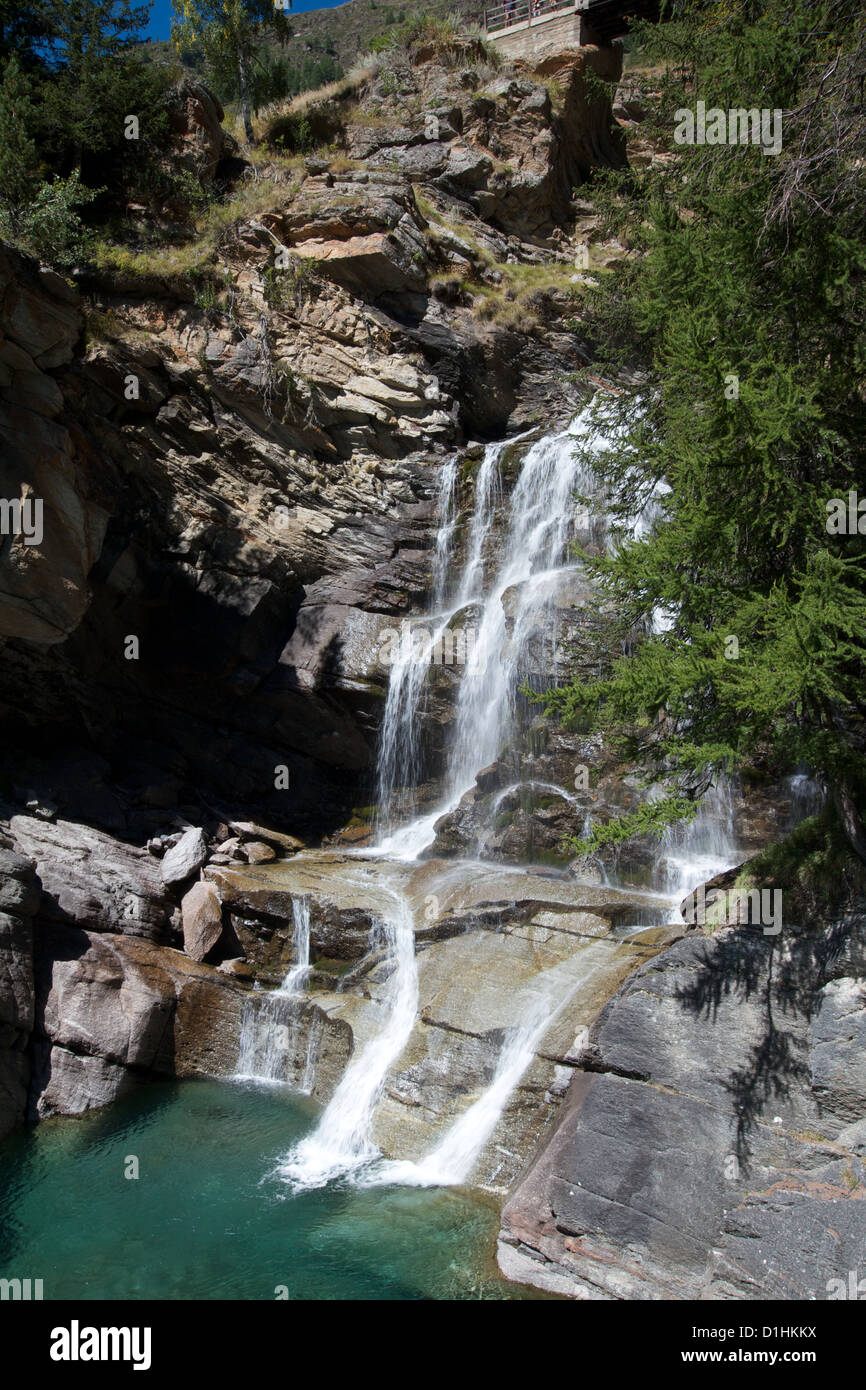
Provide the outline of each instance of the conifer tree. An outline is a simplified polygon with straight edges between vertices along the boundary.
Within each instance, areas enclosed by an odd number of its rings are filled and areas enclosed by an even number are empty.
[[[41,137],[47,151],[60,162],[79,169],[86,154],[98,155],[122,141],[124,119],[129,113],[145,117],[158,106],[166,77],[140,62],[134,50],[142,43],[142,30],[147,20],[149,5],[135,5],[129,0],[36,0],[48,37],[44,48],[52,77],[41,92]]]
[[[17,57],[12,57],[5,63],[0,84],[0,197],[8,218],[11,232],[17,235],[22,210],[35,194],[39,184],[39,164],[36,146],[32,136],[35,120],[31,96],[31,83],[21,70]]]
[[[611,447],[592,459],[606,481],[622,540],[615,553],[588,562],[618,614],[618,634],[629,654],[614,660],[600,680],[573,682],[545,697],[549,712],[603,729],[644,727],[656,772],[676,773],[680,784],[667,809],[676,818],[721,769],[735,770],[759,756],[781,770],[805,765],[823,782],[853,848],[866,859],[866,465],[866,269],[862,94],[866,57],[855,4],[836,1],[757,0],[736,10],[713,3],[682,4],[665,24],[643,29],[646,56],[667,67],[652,135],[667,155],[644,170],[611,176],[598,204],[635,254],[592,295],[580,330],[594,335],[593,374],[619,378],[619,394],[606,397],[602,423]],[[702,99],[708,107],[777,109],[784,113],[782,150],[775,156],[752,144],[678,145],[671,139],[677,113]],[[649,535],[635,540],[626,523],[649,508],[658,514]],[[606,840],[644,828],[632,819],[602,832]],[[847,499],[859,487],[865,510],[851,522]],[[844,498],[846,526],[830,528]]]

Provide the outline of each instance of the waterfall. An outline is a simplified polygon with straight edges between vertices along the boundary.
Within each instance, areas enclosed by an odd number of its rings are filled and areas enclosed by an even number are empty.
[[[299,1088],[303,1094],[311,1094],[314,1085],[316,1066],[318,1061],[319,1051],[324,1034],[324,1017],[320,1011],[314,1014],[310,1024],[305,1061]]]
[[[295,1032],[299,1012],[297,1004],[290,997],[303,992],[310,970],[310,903],[304,895],[292,899],[293,927],[292,945],[294,962],[278,989],[267,992],[255,992],[245,1000],[241,1020],[238,1060],[235,1075],[239,1079],[287,1083],[290,1078],[289,1074],[295,1051]],[[309,1069],[309,1047],[308,1043],[308,1063],[301,1089],[306,1089],[306,1073]]]
[[[414,806],[412,789],[420,777],[422,713],[431,650],[445,631],[457,608],[440,611],[447,587],[457,520],[456,503],[457,462],[454,458],[443,467],[440,477],[436,518],[437,524],[431,593],[431,620],[426,627],[426,640],[416,640],[421,624],[416,624],[416,634],[405,624],[392,664],[381,730],[378,763],[378,827],[381,839],[400,820],[411,814]]]
[[[661,840],[659,869],[661,890],[679,899],[698,885],[735,866],[742,858],[735,836],[733,813],[733,786],[730,778],[720,777],[702,798],[695,817],[691,822],[673,825],[666,830]],[[676,911],[674,920],[680,920]]]
[[[585,948],[577,958],[543,972],[523,998],[515,1002],[519,1022],[507,1032],[490,1082],[480,1095],[453,1123],[425,1157],[417,1162],[393,1161],[380,1163],[367,1171],[362,1180],[365,1185],[452,1186],[468,1182],[477,1161],[503,1114],[511,1096],[531,1064],[542,1041],[559,1015],[581,986],[585,986],[603,966],[607,958],[603,946]]]
[[[304,896],[297,896],[292,900],[293,924],[293,949],[294,963],[283,981],[279,992],[283,994],[297,993],[304,989],[310,972],[310,901]]]
[[[415,625],[421,641],[406,628],[392,661],[379,750],[378,845],[358,855],[414,862],[435,838],[434,823],[457,806],[483,767],[499,759],[513,737],[522,712],[519,691],[523,682],[555,678],[558,605],[566,598],[580,564],[570,556],[575,537],[605,542],[604,504],[592,466],[593,452],[607,441],[589,409],[567,429],[529,442],[510,496],[503,487],[503,460],[514,439],[486,446],[475,476],[472,516],[458,547],[458,461],[452,458],[440,471],[429,610]],[[454,1185],[468,1180],[551,1025],[577,989],[611,960],[607,942],[586,947],[540,975],[509,1002],[508,1023],[491,1078],[418,1162],[384,1160],[373,1141],[374,1119],[390,1074],[398,1067],[416,1022],[419,992],[412,910],[396,875],[380,886],[390,902],[380,911],[386,958],[370,976],[372,1025],[357,1047],[315,1130],[282,1157],[275,1172],[295,1191],[319,1188],[338,1178],[361,1184]],[[737,862],[730,785],[722,781],[706,796],[693,823],[671,828],[663,840],[658,869],[662,891],[682,897],[688,888]],[[425,771],[422,739],[431,655],[441,637],[473,624],[473,655],[454,672],[454,717],[437,806],[420,815],[413,797]],[[304,987],[309,975],[309,902],[294,898],[293,964],[280,989],[263,1002],[274,1011],[273,1030],[286,1025],[278,1008]],[[310,1091],[323,1035],[322,1017],[311,1022],[305,1058],[298,1068],[301,1089]],[[654,521],[663,489],[625,529],[635,538]],[[268,1075],[276,1064],[250,1041],[250,1067]],[[600,518],[591,521],[576,495],[600,500]],[[671,615],[659,611],[649,624],[658,632],[670,625]],[[576,801],[571,793],[543,780],[534,783]],[[497,804],[525,784],[517,781],[499,792]]]
[[[480,592],[484,576],[485,550],[491,536],[498,502],[501,496],[500,458],[510,441],[506,440],[486,447],[476,478],[466,560],[457,588],[456,609],[477,597]]]
[[[294,1035],[298,1014],[298,1000],[287,997],[281,989],[269,992],[252,993],[244,1002],[239,1041],[239,1052],[235,1075],[237,1079],[284,1083],[290,1082],[291,1061],[294,1054]]]
[[[437,507],[437,531],[435,544],[430,607],[433,612],[439,611],[444,601],[450,566],[457,520],[456,489],[458,474],[458,464],[456,457],[446,463],[440,473]]]
[[[390,1069],[405,1047],[415,1022],[418,994],[413,917],[406,899],[395,892],[393,909],[383,918],[384,939],[393,968],[381,1003],[386,1015],[382,1027],[350,1063],[314,1131],[282,1159],[276,1172],[297,1191],[324,1186],[335,1178],[347,1176],[379,1156],[370,1136],[373,1115]]]
[[[383,828],[376,852],[414,860],[432,841],[435,821],[454,808],[473,783],[478,770],[496,759],[511,735],[517,710],[518,688],[527,671],[528,644],[532,638],[551,629],[556,597],[577,565],[569,560],[569,543],[574,537],[578,511],[574,491],[595,492],[598,483],[581,459],[580,445],[594,428],[584,412],[566,431],[541,438],[529,447],[506,508],[502,502],[501,461],[505,448],[514,441],[487,446],[476,478],[473,510],[463,567],[454,587],[452,606],[437,616],[437,635],[449,627],[462,608],[478,610],[473,655],[460,672],[454,733],[448,756],[442,800],[431,812],[395,829],[400,789],[409,786],[420,773],[421,714],[429,657],[425,650],[405,653],[392,669],[381,738],[379,796]],[[452,502],[440,508],[437,553],[451,544],[441,539],[451,526]],[[499,517],[505,512],[502,536],[497,536]],[[442,578],[439,592],[447,593],[447,581]],[[444,485],[439,498],[452,495]]]
[[[822,809],[824,802],[824,794],[817,780],[802,769],[787,777],[786,782],[790,798],[790,829],[808,817],[816,814]]]
[[[492,1080],[480,1096],[453,1124],[426,1157],[417,1162],[390,1162],[371,1172],[365,1180],[370,1185],[453,1186],[466,1182],[484,1146],[492,1134],[505,1109],[507,1102],[534,1058],[538,1044],[552,1022],[548,1011],[532,1010],[520,1024],[509,1031],[500,1053]]]

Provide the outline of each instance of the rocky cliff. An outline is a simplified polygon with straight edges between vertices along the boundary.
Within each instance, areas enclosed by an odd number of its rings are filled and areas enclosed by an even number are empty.
[[[3,536],[2,719],[22,753],[6,769],[11,799],[37,792],[83,820],[139,837],[162,820],[151,808],[195,807],[207,794],[262,807],[272,821],[320,834],[369,797],[371,757],[384,688],[374,652],[383,627],[421,604],[430,579],[431,507],[437,463],[446,452],[568,411],[564,379],[581,361],[579,338],[564,329],[580,285],[573,265],[580,213],[572,191],[596,163],[619,157],[605,102],[586,87],[589,67],[615,77],[613,51],[587,49],[548,64],[544,74],[496,69],[468,42],[457,55],[418,54],[399,69],[326,106],[329,149],[320,159],[264,155],[247,164],[226,144],[208,93],[187,83],[174,108],[178,165],[211,193],[224,188],[204,236],[170,252],[117,252],[71,283],[5,249],[0,257],[0,430],[4,439],[2,496],[42,500],[43,536]],[[36,729],[55,731],[46,762],[25,752]],[[272,122],[272,149],[285,149],[295,118]]]
[[[381,634],[422,605],[430,582],[433,503],[441,460],[458,449],[477,459],[478,442],[569,413],[567,375],[581,363],[580,340],[565,326],[581,289],[574,249],[594,225],[573,194],[595,165],[622,158],[608,106],[587,76],[616,79],[619,53],[590,49],[549,61],[542,72],[494,66],[476,43],[408,55],[328,104],[305,107],[309,123],[325,122],[328,146],[310,158],[291,154],[295,115],[274,118],[263,151],[245,160],[220,127],[221,109],[204,89],[189,81],[172,98],[176,166],[215,202],[203,230],[188,207],[130,208],[142,228],[141,248],[108,254],[70,280],[0,247],[0,496],[24,512],[3,514],[0,713],[7,751],[0,787],[3,844],[3,1125],[33,1113],[67,1112],[104,1102],[147,1074],[226,1071],[236,1060],[239,1003],[251,979],[215,966],[243,948],[227,937],[215,946],[207,901],[180,908],[202,865],[191,860],[176,882],[162,879],[160,859],[188,826],[205,826],[210,854],[229,863],[217,837],[245,844],[224,823],[240,813],[317,838],[371,799],[372,759],[388,671],[379,654]],[[149,243],[168,229],[175,241],[166,250]]]
[[[244,1029],[278,1031],[283,1072],[299,1085],[315,1059],[314,1097],[325,1101],[381,1014],[390,967],[380,948],[379,885],[359,894],[338,851],[298,856],[303,843],[368,835],[374,753],[388,678],[381,638],[424,606],[432,578],[435,501],[444,460],[457,457],[458,533],[484,444],[520,432],[530,438],[573,413],[584,273],[626,252],[600,240],[583,181],[623,155],[601,82],[617,79],[619,51],[588,48],[528,67],[495,67],[477,43],[409,54],[324,103],[306,102],[273,116],[266,146],[247,159],[223,136],[217,104],[192,83],[173,102],[178,162],[214,199],[204,225],[185,207],[170,209],[180,244],[107,254],[71,281],[0,247],[0,495],[29,521],[0,536],[0,720],[7,752],[0,782],[0,1135],[25,1120],[97,1108],[152,1077],[232,1074]],[[831,923],[802,920],[779,942],[738,926],[696,932],[663,922],[648,895],[550,873],[482,875],[454,907],[452,866],[436,862],[406,871],[419,963],[419,1014],[377,1116],[376,1142],[412,1153],[496,1073],[514,993],[548,970],[580,988],[543,1039],[479,1171],[486,1186],[510,1196],[503,1215],[499,1262],[511,1276],[580,1298],[821,1297],[826,1280],[855,1268],[863,1234],[863,903],[855,897]],[[437,827],[436,853],[559,863],[562,837],[647,795],[617,752],[526,718],[526,730]],[[797,819],[776,788],[755,782],[734,806],[738,843],[756,850]],[[301,1004],[261,994],[295,963],[291,916],[296,898],[311,898],[310,991]],[[454,673],[442,669],[431,682],[423,776],[432,779],[454,714]],[[579,659],[589,596],[576,580],[560,615],[572,659]],[[646,845],[597,866],[640,884],[650,867]],[[597,769],[591,789],[560,795],[580,760]],[[640,120],[640,93],[619,91],[618,122]],[[302,122],[321,148],[298,154]],[[558,675],[538,657],[539,681]]]
[[[505,1207],[500,1242],[500,1266],[512,1276],[582,1299],[824,1299],[857,1266],[866,1233],[864,1146],[864,911],[860,898],[833,921],[787,924],[783,942],[760,934],[760,929],[726,927],[716,934],[692,933],[630,976],[593,1024],[570,1086],[559,1128]]]

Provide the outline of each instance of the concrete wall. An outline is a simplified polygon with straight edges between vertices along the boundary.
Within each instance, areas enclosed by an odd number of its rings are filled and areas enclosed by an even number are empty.
[[[539,18],[531,24],[525,21],[506,33],[492,33],[490,37],[506,58],[532,60],[599,41],[582,15],[568,12],[547,19]]]

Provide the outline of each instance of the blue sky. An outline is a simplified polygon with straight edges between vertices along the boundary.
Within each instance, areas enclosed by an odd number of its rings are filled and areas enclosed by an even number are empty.
[[[172,12],[172,5],[171,0],[154,0],[151,9],[150,22],[145,32],[151,39],[168,39],[170,35],[170,27]],[[319,9],[331,8],[338,3],[344,3],[346,0],[294,0],[292,13],[297,13]]]

